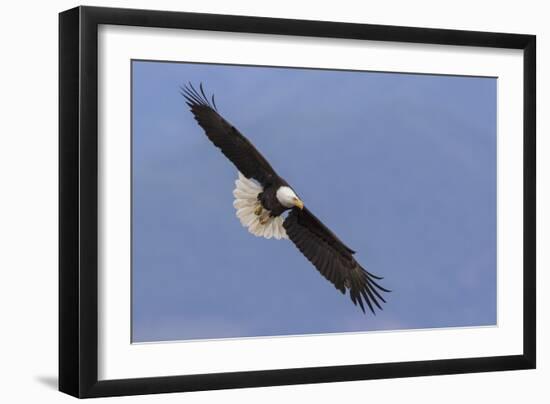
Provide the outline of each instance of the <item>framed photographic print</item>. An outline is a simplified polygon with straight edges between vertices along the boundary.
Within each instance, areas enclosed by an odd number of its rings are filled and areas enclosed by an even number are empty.
[[[535,368],[535,36],[526,35],[158,11],[80,7],[60,13],[60,390],[79,398]]]

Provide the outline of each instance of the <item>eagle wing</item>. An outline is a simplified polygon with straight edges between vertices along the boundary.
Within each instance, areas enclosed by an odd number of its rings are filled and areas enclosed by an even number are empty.
[[[189,85],[181,88],[182,95],[186,98],[186,102],[198,123],[204,130],[207,136],[237,168],[242,174],[248,178],[252,178],[256,180],[265,187],[271,183],[277,176],[274,170],[269,163],[247,138],[243,135],[217,112],[214,96],[212,96],[210,101],[205,94],[201,84],[198,92],[190,82]]]
[[[316,268],[319,272],[339,290],[343,293],[348,289],[353,303],[360,306],[364,313],[364,301],[374,314],[373,304],[382,309],[379,301],[385,302],[379,291],[390,292],[375,281],[383,279],[366,271],[353,257],[354,251],[348,247],[328,228],[306,208],[302,210],[295,208],[288,215],[283,224],[288,236],[302,253]]]

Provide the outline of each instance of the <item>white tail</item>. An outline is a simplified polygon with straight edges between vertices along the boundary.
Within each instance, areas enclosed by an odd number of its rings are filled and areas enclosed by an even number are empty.
[[[262,192],[263,188],[258,184],[252,180],[248,179],[239,172],[238,178],[235,182],[236,187],[233,192],[235,199],[233,205],[237,211],[236,214],[243,226],[248,228],[248,231],[256,236],[260,237],[280,239],[287,239],[288,237],[283,226],[283,219],[281,216],[273,217],[269,216],[269,211],[262,208],[257,195]],[[263,224],[260,219],[264,222]]]

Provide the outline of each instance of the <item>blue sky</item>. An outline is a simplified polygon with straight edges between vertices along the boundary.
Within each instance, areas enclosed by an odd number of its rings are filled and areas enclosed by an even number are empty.
[[[486,78],[133,61],[133,179],[132,333],[134,342],[445,327],[495,325],[496,319],[496,78]],[[350,247],[357,251],[356,259],[371,272],[384,277],[383,285],[392,290],[383,311],[365,315],[318,273],[289,240],[258,239],[241,227],[231,202],[237,170],[208,140],[178,93],[179,84],[203,82],[208,93],[215,93],[219,112],[250,139],[302,198],[307,206]]]

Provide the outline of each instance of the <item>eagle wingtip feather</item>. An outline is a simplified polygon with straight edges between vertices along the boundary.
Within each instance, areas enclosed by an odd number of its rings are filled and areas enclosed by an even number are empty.
[[[214,97],[213,93],[210,101],[204,90],[203,84],[201,81],[199,84],[199,89],[197,90],[193,84],[189,81],[187,84],[179,86],[181,94],[185,97],[188,102],[192,104],[190,107],[192,109],[198,107],[206,107],[218,112]]]

